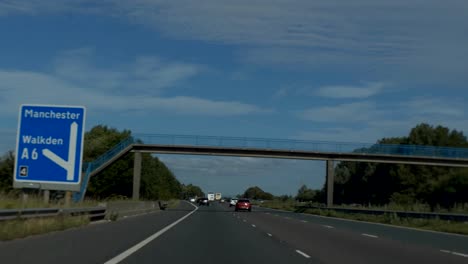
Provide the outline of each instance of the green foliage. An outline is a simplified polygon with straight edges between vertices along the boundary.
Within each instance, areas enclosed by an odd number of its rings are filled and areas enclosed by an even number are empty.
[[[277,200],[281,201],[282,202],[291,201],[293,200],[292,196],[288,195],[282,195],[278,197],[277,196]]]
[[[340,162],[335,169],[335,185],[334,200],[336,204],[350,204],[354,203],[382,205],[392,203],[410,207],[413,203],[428,204],[433,211],[436,207],[451,208],[458,204],[468,203],[468,169],[412,165],[345,162]],[[406,144],[458,147],[468,147],[467,138],[459,131],[440,126],[434,127],[427,124],[421,124],[412,129],[408,137],[394,138],[386,138],[379,140],[379,144]]]
[[[245,192],[244,191],[243,197],[256,200],[271,200],[273,199],[273,195],[271,193],[265,192],[260,188],[256,186],[248,188]]]
[[[89,131],[85,133],[84,148],[83,158],[85,162],[89,162],[94,160],[116,145],[120,142],[129,137],[131,133],[128,129],[121,132],[114,128],[110,128],[102,125],[99,125],[94,127]]]
[[[205,195],[201,188],[197,186],[191,184],[185,185],[182,184],[182,196],[181,198],[185,200],[190,198],[193,197],[205,197]]]
[[[297,200],[301,202],[308,201],[314,201],[316,200],[317,192],[314,190],[313,190],[306,187],[308,186],[304,185],[302,186],[301,186],[295,198]]]
[[[147,153],[142,153],[142,160],[141,185],[140,195],[143,199],[154,200],[168,200],[172,198],[179,198],[182,191],[182,187],[180,183],[169,169],[157,158]],[[128,154],[115,162],[109,167],[102,172],[91,178],[88,188],[88,195],[98,198],[104,198],[116,196],[132,197],[134,154]],[[84,160],[91,161],[95,159],[131,135],[130,131],[125,130],[121,132],[115,129],[104,126],[97,126],[86,133],[85,138]]]
[[[12,190],[12,186],[14,165],[14,153],[11,151],[7,152],[4,156],[0,158],[0,193],[2,192],[7,193],[11,191]]]

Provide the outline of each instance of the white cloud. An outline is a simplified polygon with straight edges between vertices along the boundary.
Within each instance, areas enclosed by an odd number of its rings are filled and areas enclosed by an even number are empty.
[[[451,99],[429,98],[416,98],[409,101],[405,102],[403,107],[407,108],[411,114],[415,115],[424,116],[432,116],[430,117],[441,116],[455,118],[462,118],[465,114],[464,107],[465,103],[461,100],[457,99]]]
[[[17,106],[22,103],[38,103],[84,105],[98,112],[100,111],[125,112],[129,110],[134,111],[143,111],[162,110],[172,113],[191,115],[223,116],[238,115],[267,112],[269,111],[253,105],[232,101],[218,101],[194,97],[183,96],[167,97],[157,97],[142,93],[120,95],[111,91],[93,86],[76,86],[71,83],[47,74],[21,71],[0,71],[0,84],[1,96],[8,99],[0,107],[2,114],[8,113],[10,115],[17,112]]]
[[[325,106],[307,109],[297,114],[299,117],[305,120],[313,121],[317,122],[340,123],[345,123],[364,122],[376,118],[380,113],[375,103],[371,102],[358,102],[354,103],[350,103],[342,104],[334,106]]]
[[[363,86],[324,86],[319,88],[316,92],[316,94],[323,97],[334,98],[367,98],[375,95],[382,91],[386,84],[379,82],[376,83],[369,83]]]
[[[459,0],[439,1],[435,0],[417,1],[396,0],[392,1],[361,0],[355,1],[323,0],[242,0],[233,2],[229,0],[206,0],[202,2],[189,0],[114,0],[95,2],[84,0],[71,1],[55,0],[43,1],[32,0],[2,2],[0,14],[34,14],[67,12],[90,13],[123,19],[152,28],[165,35],[177,39],[193,39],[201,41],[243,45],[238,52],[246,63],[275,65],[301,68],[305,66],[320,69],[330,66],[336,71],[342,69],[347,72],[364,67],[363,72],[384,75],[397,81],[439,82],[444,84],[451,83],[463,84],[467,81],[465,72],[468,65],[468,54],[466,50],[468,39],[464,25],[468,24],[468,2]]]
[[[184,83],[191,78],[201,74],[206,67],[182,62],[168,61],[156,56],[141,56],[131,63],[116,65],[103,69],[96,67],[93,62],[94,52],[93,48],[82,48],[61,52],[53,62],[53,69],[50,73],[0,69],[0,97],[5,103],[0,106],[4,113],[8,112],[17,111],[17,105],[24,103],[77,104],[84,105],[96,111],[108,111],[126,113],[126,111],[141,112],[156,110],[176,114],[193,115],[224,116],[245,115],[255,113],[263,113],[272,111],[257,106],[236,101],[224,100],[215,100],[183,95],[163,96],[164,90],[180,87],[184,87]]]
[[[303,130],[294,135],[293,138],[311,140],[339,141],[352,142],[374,142],[379,139],[385,137],[396,137],[407,136],[411,128],[421,123],[427,123],[433,125],[441,125],[451,129],[455,129],[468,132],[468,117],[466,113],[466,107],[462,99],[456,99],[433,97],[421,97],[417,98],[410,98],[395,104],[382,103],[378,107],[376,103],[366,102],[347,104],[340,104],[333,107],[319,107],[302,112],[300,117],[310,121],[321,122],[326,122],[317,129]]]
[[[140,93],[158,95],[163,89],[182,84],[187,80],[201,73],[205,67],[200,65],[191,64],[180,62],[168,62],[157,56],[140,56],[133,63],[118,65],[114,65],[109,68],[104,69],[98,68],[93,64],[94,50],[91,48],[79,48],[81,49],[70,50],[60,53],[54,61],[54,74],[58,77],[81,86],[90,84],[100,89],[105,89],[114,93],[131,94]]]

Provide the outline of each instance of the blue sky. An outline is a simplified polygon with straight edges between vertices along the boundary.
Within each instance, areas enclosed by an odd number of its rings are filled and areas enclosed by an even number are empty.
[[[14,149],[19,105],[25,103],[83,105],[87,107],[87,130],[98,123],[139,133],[156,133],[256,137],[361,142],[375,142],[378,138],[406,135],[411,128],[422,122],[468,131],[467,105],[468,91],[468,2],[463,0],[435,1],[315,0],[259,0],[239,1],[217,0],[195,1],[130,0],[82,1],[44,0],[0,1],[0,151]],[[323,183],[325,170],[322,162],[182,156],[161,156],[182,182],[199,184],[206,190],[237,193],[254,184],[274,193],[294,193],[302,183],[319,189]]]

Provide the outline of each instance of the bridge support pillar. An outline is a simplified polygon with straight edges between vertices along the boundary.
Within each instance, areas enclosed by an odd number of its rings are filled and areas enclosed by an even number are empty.
[[[134,155],[134,161],[133,180],[133,186],[132,199],[135,200],[139,200],[140,185],[141,179],[141,175],[142,157],[142,153],[140,152],[135,152]]]
[[[333,205],[333,199],[334,179],[334,161],[332,160],[327,160],[326,163],[326,170],[327,194],[327,207],[332,207]]]

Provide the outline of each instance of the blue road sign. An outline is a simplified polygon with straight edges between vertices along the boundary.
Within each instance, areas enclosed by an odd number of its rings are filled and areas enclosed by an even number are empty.
[[[37,188],[51,190],[63,190],[78,191],[81,180],[81,173],[85,116],[85,108],[80,106],[31,105],[21,105],[20,110],[18,129],[14,178],[14,188]]]

